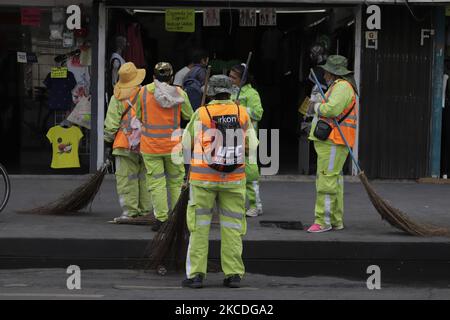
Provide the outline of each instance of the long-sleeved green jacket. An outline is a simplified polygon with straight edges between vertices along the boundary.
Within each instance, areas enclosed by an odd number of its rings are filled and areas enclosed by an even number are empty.
[[[247,112],[252,120],[253,126],[256,131],[258,128],[257,123],[260,121],[263,115],[263,109],[259,93],[250,85],[252,84],[245,84],[241,89],[240,95],[239,97],[240,105],[247,108]],[[233,101],[236,97],[235,95],[232,97]]]
[[[321,141],[314,136],[314,131],[318,120],[320,116],[328,118],[334,118],[341,114],[350,103],[351,103],[354,93],[350,86],[342,80],[334,82],[330,88],[327,93],[331,91],[331,94],[327,97],[328,101],[321,103],[314,118],[312,122],[309,140],[317,141]],[[321,142],[332,143],[329,139]]]

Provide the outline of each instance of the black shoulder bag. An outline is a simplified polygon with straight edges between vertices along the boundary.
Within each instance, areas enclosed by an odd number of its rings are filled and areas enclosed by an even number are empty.
[[[320,119],[317,122],[317,124],[313,133],[316,138],[323,141],[327,140],[333,129],[333,128],[327,121]],[[354,106],[345,114],[346,115],[337,122],[341,124],[348,116],[352,111],[354,107]]]

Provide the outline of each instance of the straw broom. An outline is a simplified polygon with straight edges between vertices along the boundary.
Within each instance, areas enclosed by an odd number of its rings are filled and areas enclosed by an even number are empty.
[[[173,209],[169,214],[169,219],[161,227],[146,250],[146,255],[150,255],[150,268],[156,269],[160,275],[164,275],[168,269],[174,269],[179,270],[183,268],[185,263],[189,238],[189,233],[186,219],[187,211],[187,207],[189,199],[189,184],[190,168],[185,183],[182,187],[181,193]],[[205,105],[206,95],[211,70],[211,66],[208,66],[205,82],[201,105]]]
[[[111,163],[109,158],[96,173],[86,182],[68,194],[64,195],[55,201],[39,207],[30,210],[18,211],[21,213],[44,214],[49,215],[62,215],[79,211],[87,207],[92,203],[98,192],[101,186],[105,176]]]
[[[333,121],[339,132],[345,144],[349,151],[351,158],[358,170],[358,176],[364,187],[368,195],[371,202],[384,221],[385,220],[392,226],[411,235],[418,236],[450,236],[450,230],[446,228],[442,228],[427,224],[415,222],[407,216],[407,214],[393,207],[380,197],[370,183],[364,172],[359,165],[358,161],[356,160],[350,147],[343,133],[337,120],[333,118]],[[327,101],[326,97],[322,90],[318,80],[312,68],[311,73],[317,86],[319,89],[323,99]]]

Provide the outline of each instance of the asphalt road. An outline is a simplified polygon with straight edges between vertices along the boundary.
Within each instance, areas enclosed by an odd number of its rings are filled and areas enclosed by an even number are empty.
[[[0,270],[0,299],[67,299],[72,300],[85,299],[100,300],[104,299],[149,300],[242,300],[265,300],[344,299],[386,299],[390,300],[407,299],[419,300],[441,299],[450,300],[450,282],[429,283],[417,285],[412,282],[401,284],[384,283],[381,276],[381,289],[368,289],[366,281],[357,281],[345,279],[318,276],[302,278],[269,276],[254,274],[246,274],[240,289],[230,289],[222,286],[223,277],[221,273],[210,273],[205,281],[204,289],[195,289],[181,288],[181,281],[185,275],[176,273],[169,273],[163,277],[153,272],[147,272],[136,270],[81,270],[79,283],[75,280],[73,273],[68,274],[66,269],[23,269],[21,270]],[[67,286],[68,281],[71,286],[80,284],[81,288],[69,290]],[[199,302],[189,301],[194,304]]]

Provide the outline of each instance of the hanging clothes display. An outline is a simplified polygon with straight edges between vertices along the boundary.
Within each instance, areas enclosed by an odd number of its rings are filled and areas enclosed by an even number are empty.
[[[79,168],[80,166],[79,155],[78,151],[79,147],[79,143],[83,136],[81,130],[76,126],[72,126],[67,128],[57,125],[51,128],[50,128],[46,136],[52,145],[52,149],[53,153],[52,157],[51,168],[55,169],[68,168]]]
[[[138,23],[133,23],[128,26],[127,33],[126,37],[128,42],[127,48],[126,46],[124,57],[127,62],[133,62],[137,68],[145,68],[146,66],[142,41],[140,26]]]
[[[73,104],[72,97],[72,90],[76,87],[77,82],[73,73],[69,71],[67,73],[67,77],[63,78],[52,78],[50,72],[47,76],[43,83],[47,87],[48,91],[48,108],[51,110],[70,110]]]
[[[80,60],[80,56],[74,56],[67,60],[67,66],[68,70],[74,74],[77,83],[75,87],[72,91],[73,101],[76,105],[80,100],[81,98],[85,97],[89,97],[90,80],[89,67],[81,65]]]

